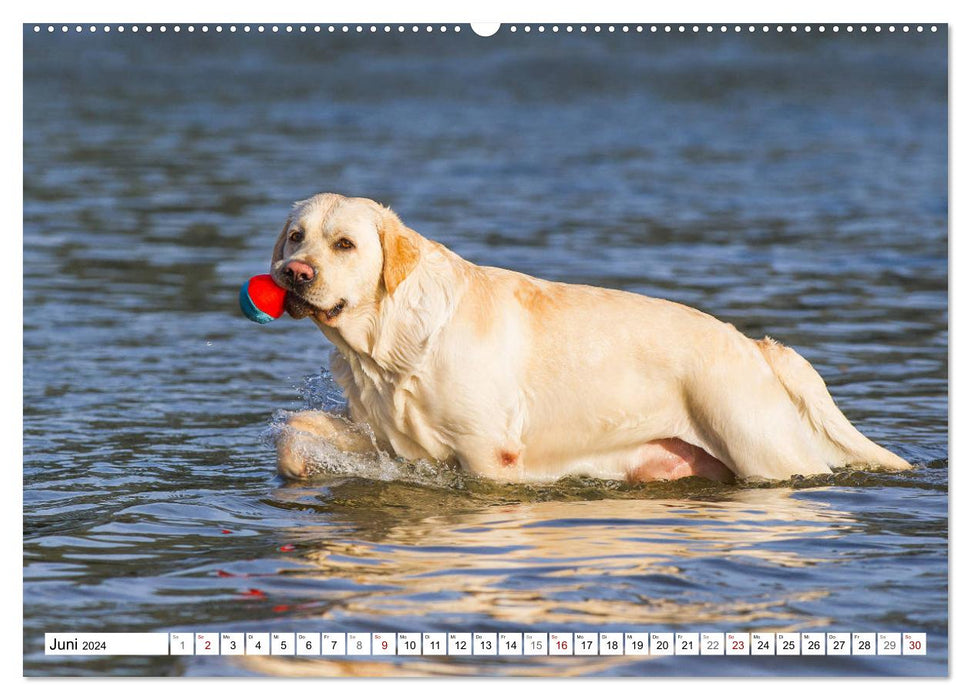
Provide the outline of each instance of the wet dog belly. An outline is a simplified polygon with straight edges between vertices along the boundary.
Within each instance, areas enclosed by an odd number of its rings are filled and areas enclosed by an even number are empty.
[[[629,472],[629,478],[633,481],[674,480],[691,476],[697,476],[720,482],[730,483],[734,481],[734,475],[726,465],[701,448],[676,438],[667,438],[652,441],[641,446],[637,451],[635,462]]]

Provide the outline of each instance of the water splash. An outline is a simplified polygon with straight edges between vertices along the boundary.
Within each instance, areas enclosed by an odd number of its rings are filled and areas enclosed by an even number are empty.
[[[333,378],[328,370],[321,368],[321,373],[305,377],[303,384],[299,389],[300,394],[306,404],[306,408],[310,410],[319,410],[342,414],[347,411],[347,402],[342,389]]]
[[[310,466],[309,478],[315,480],[331,477],[352,477],[385,482],[402,482],[434,487],[464,489],[471,476],[464,473],[457,466],[426,460],[409,461],[390,455],[379,448],[374,434],[369,426],[348,421],[347,427],[363,435],[374,447],[374,453],[364,454],[343,451],[326,440],[303,434],[293,445]],[[346,414],[347,404],[342,391],[326,369],[319,374],[306,377],[300,391],[306,410],[317,410],[339,415]],[[269,426],[261,435],[262,444],[274,445],[284,432],[292,429],[287,426],[287,420],[295,411],[278,410],[274,413]]]

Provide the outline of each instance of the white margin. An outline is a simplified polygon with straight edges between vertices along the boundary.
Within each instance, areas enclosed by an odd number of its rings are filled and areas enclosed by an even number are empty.
[[[778,23],[950,23],[950,125],[968,124],[968,44],[961,37],[968,30],[957,3],[939,1],[862,3],[833,0],[814,0],[803,5],[764,0],[651,4],[617,0],[598,0],[583,7],[564,3],[495,0],[477,5],[439,1],[346,3],[296,2],[191,2],[175,0],[158,5],[93,1],[83,3],[55,0],[39,5],[18,6],[3,24],[3,93],[7,98],[3,184],[10,200],[8,230],[21,233],[4,237],[6,269],[19,270],[4,277],[2,298],[18,330],[9,334],[4,346],[4,444],[10,452],[8,471],[16,482],[5,489],[8,533],[22,530],[22,305],[22,166],[22,22],[265,22],[269,21],[330,23],[369,22],[579,22]],[[951,469],[950,650],[950,681],[882,679],[767,679],[751,680],[637,679],[553,681],[560,691],[590,694],[603,692],[650,693],[706,690],[724,696],[813,698],[832,691],[908,698],[929,691],[940,697],[956,697],[957,680],[968,678],[962,660],[966,658],[966,608],[960,603],[968,568],[965,504],[966,480]],[[79,690],[99,698],[139,696],[150,699],[177,692],[233,694],[233,698],[265,698],[268,694],[358,692],[421,695],[423,700],[460,694],[470,700],[515,692],[548,692],[547,688],[526,680],[434,680],[394,681],[330,680],[326,686],[310,687],[305,682],[243,679],[180,679],[177,686],[145,679],[87,680],[83,681],[22,679],[22,630],[8,629],[2,636],[4,677],[15,681],[11,688],[16,695],[62,698]],[[958,193],[966,192],[967,141],[958,128],[950,128],[951,183],[949,200],[951,301],[949,305],[951,358],[966,357],[968,279],[952,270],[965,271],[968,245],[961,226],[963,210]],[[965,425],[968,372],[957,361],[949,366],[951,425]],[[22,582],[8,574],[4,598],[14,614],[7,620],[22,622]],[[950,465],[962,466],[968,439],[957,430],[950,432]],[[22,543],[11,533],[3,541],[10,568],[22,566]],[[567,691],[567,683],[580,683]]]

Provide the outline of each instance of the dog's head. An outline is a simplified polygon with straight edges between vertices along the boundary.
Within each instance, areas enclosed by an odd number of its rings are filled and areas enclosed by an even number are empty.
[[[275,245],[271,261],[271,273],[276,283],[288,290],[285,309],[296,319],[311,315],[319,322],[331,327],[339,327],[345,319],[374,308],[386,296],[392,294],[418,263],[420,255],[417,234],[406,228],[392,211],[368,199],[348,198],[334,194],[320,194],[296,203]]]

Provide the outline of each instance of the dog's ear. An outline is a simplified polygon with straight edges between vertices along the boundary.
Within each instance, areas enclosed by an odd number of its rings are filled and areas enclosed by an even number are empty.
[[[289,229],[293,219],[288,217],[282,231],[278,237],[275,243],[271,259],[271,269],[279,261],[283,258],[283,253]]]
[[[393,294],[395,290],[408,275],[412,272],[419,262],[420,254],[416,233],[405,227],[394,213],[389,210],[384,213],[379,224],[379,233],[383,255],[383,268],[382,272],[384,285],[389,295]]]

